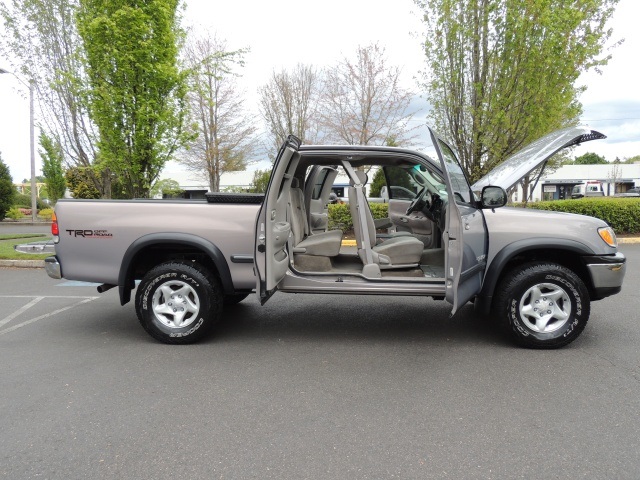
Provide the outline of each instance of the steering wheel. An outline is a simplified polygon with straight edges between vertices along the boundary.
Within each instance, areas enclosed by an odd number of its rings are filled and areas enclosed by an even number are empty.
[[[406,215],[410,215],[414,211],[419,210],[423,210],[425,206],[429,204],[428,198],[430,194],[426,186],[425,185],[418,193],[409,206],[406,211]]]

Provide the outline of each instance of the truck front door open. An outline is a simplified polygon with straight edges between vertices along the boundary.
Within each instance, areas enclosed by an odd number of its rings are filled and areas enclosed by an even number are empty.
[[[254,260],[257,280],[256,291],[262,305],[271,297],[286,274],[289,267],[289,253],[287,249],[287,243],[291,230],[289,208],[291,182],[299,159],[298,150],[301,141],[294,136],[290,136],[281,148],[275,161],[263,203],[256,217]]]

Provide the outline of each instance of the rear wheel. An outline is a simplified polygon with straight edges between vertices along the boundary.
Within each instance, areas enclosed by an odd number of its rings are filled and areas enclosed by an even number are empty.
[[[590,299],[585,285],[571,270],[553,263],[529,263],[518,267],[508,273],[497,288],[498,294],[496,298],[494,311],[513,339],[520,345],[531,348],[558,348],[568,344],[577,338],[585,328],[590,314]]]
[[[156,266],[145,275],[136,292],[136,309],[139,320],[144,329],[154,338],[164,343],[173,344],[185,344],[199,341],[219,319],[221,314],[223,295],[217,279],[206,270],[198,265],[178,262],[168,262]]]

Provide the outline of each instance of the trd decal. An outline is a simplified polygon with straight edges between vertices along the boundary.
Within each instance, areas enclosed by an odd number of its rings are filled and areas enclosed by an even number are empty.
[[[67,229],[66,232],[70,235],[68,236],[87,238],[111,238],[113,235],[106,230],[81,230]]]

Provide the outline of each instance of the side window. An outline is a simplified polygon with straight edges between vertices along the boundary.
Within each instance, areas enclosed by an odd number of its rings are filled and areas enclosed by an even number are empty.
[[[316,177],[315,183],[313,187],[312,195],[312,199],[316,200],[320,198],[323,186],[326,180],[329,171],[325,169],[320,172]]]
[[[386,179],[388,195],[390,199],[405,200],[413,200],[417,192],[420,188],[413,179],[406,169],[394,166],[386,166],[383,168]]]
[[[448,145],[440,140],[438,140],[439,147],[443,156],[446,168],[450,178],[456,203],[471,203],[471,199],[470,188],[463,171],[459,164],[455,155]]]

